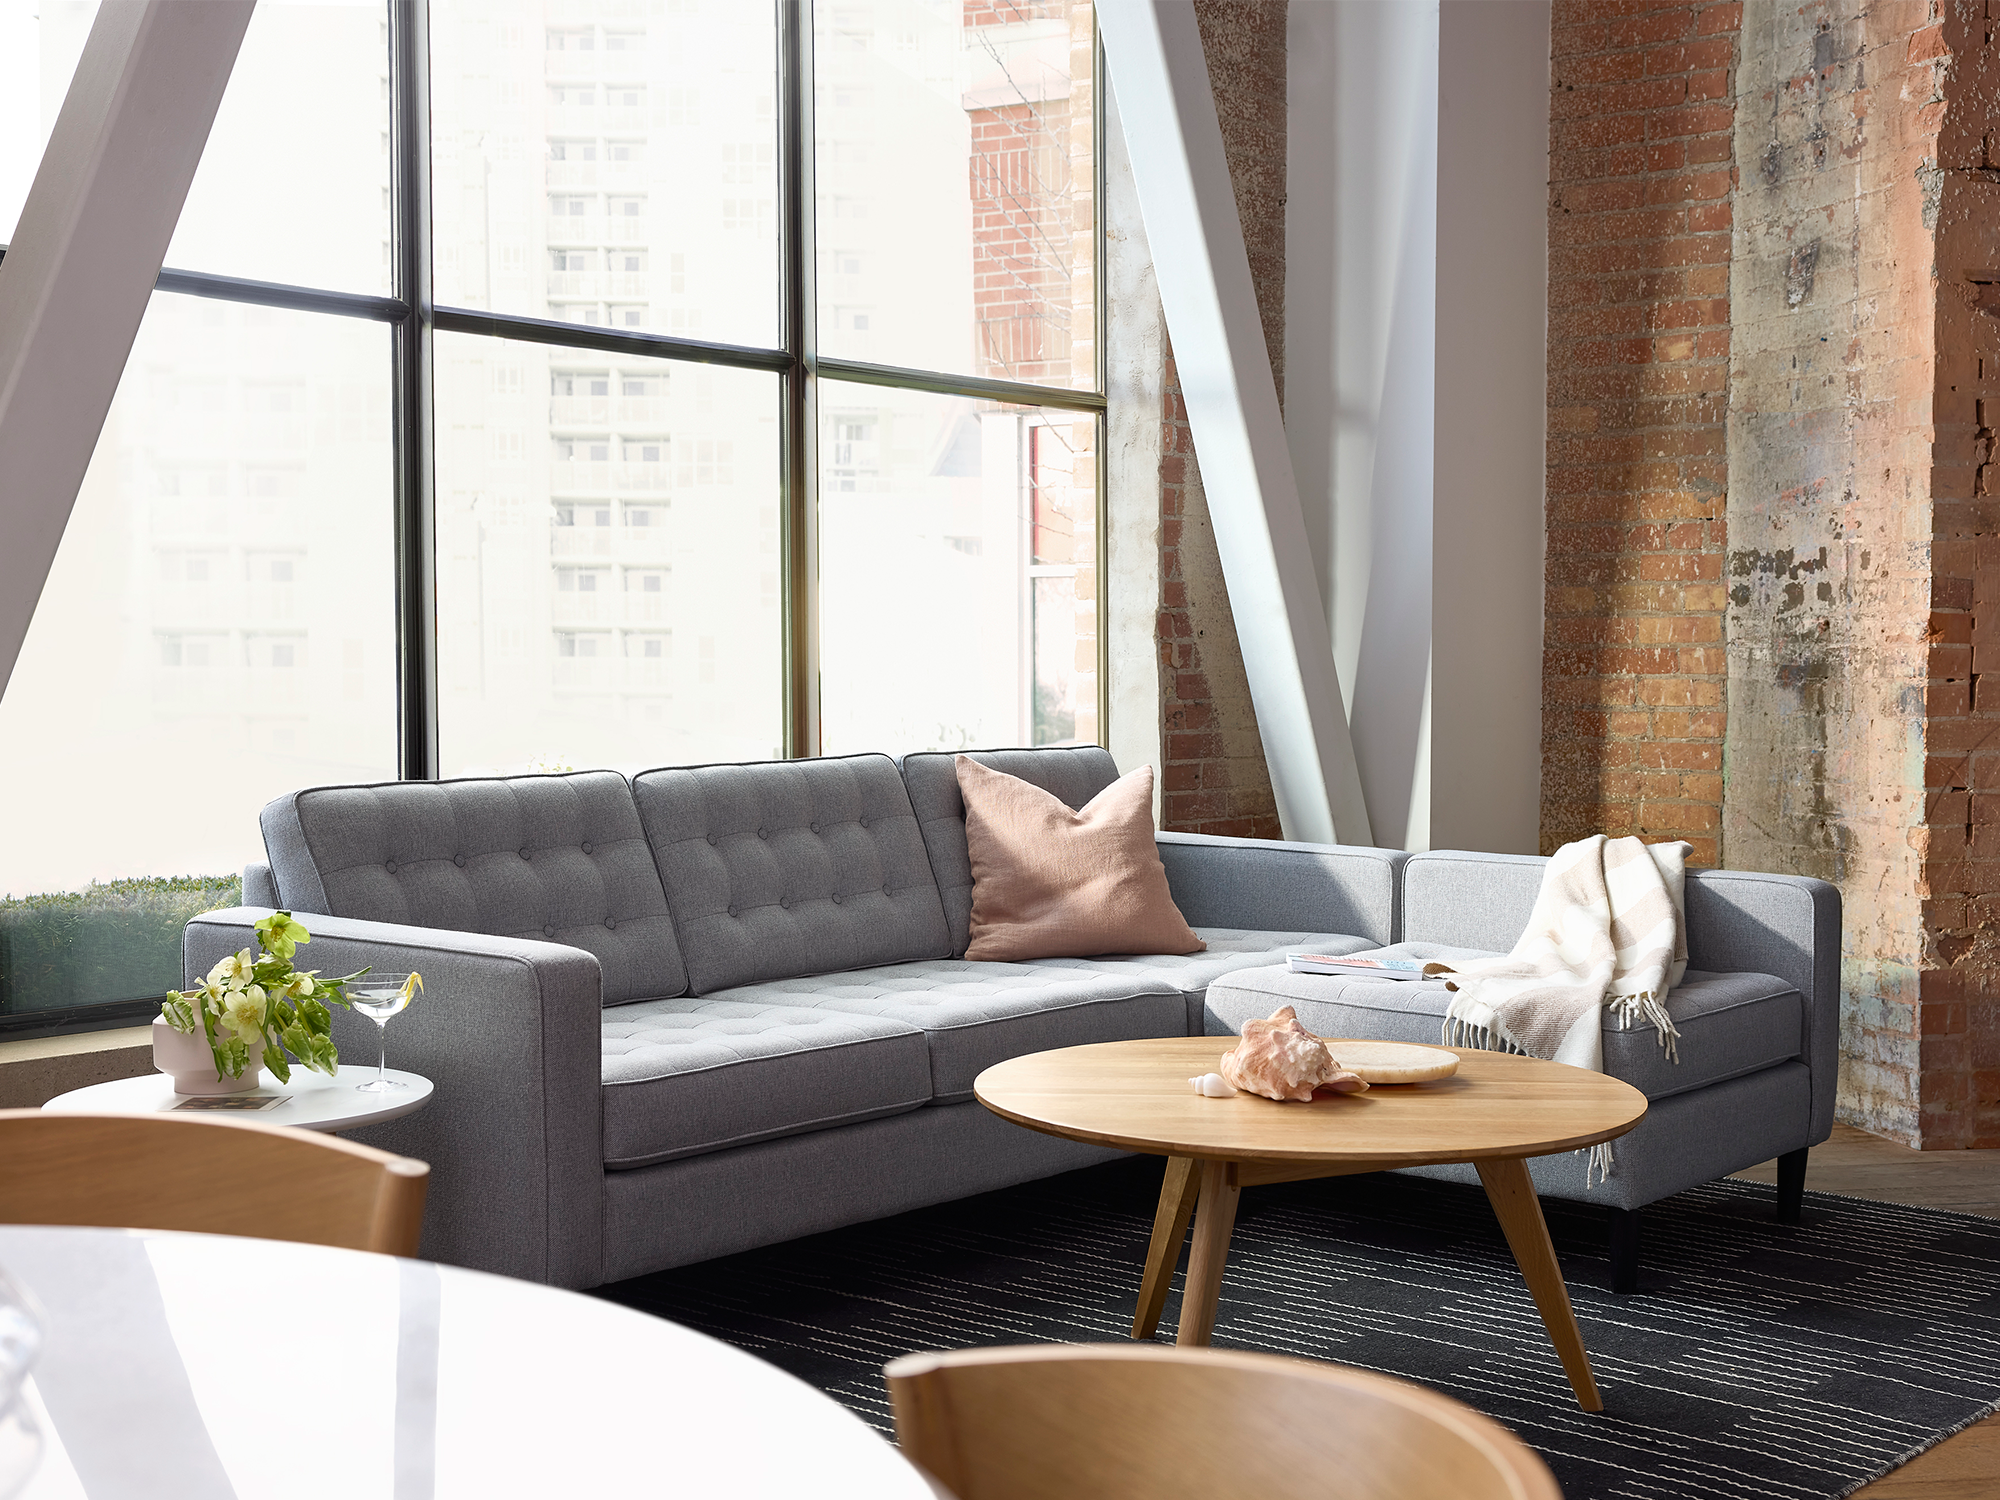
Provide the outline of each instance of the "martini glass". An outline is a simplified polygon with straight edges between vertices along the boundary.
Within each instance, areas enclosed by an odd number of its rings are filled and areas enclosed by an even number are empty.
[[[372,1019],[378,1026],[378,1078],[356,1085],[361,1091],[382,1092],[406,1089],[408,1085],[386,1077],[386,1029],[389,1019],[407,1007],[421,983],[419,976],[412,973],[383,973],[369,972],[350,982],[346,988],[346,994],[353,1008]]]

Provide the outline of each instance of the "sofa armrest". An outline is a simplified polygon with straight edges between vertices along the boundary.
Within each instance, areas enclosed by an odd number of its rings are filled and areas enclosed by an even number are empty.
[[[242,872],[242,902],[245,907],[268,909],[283,906],[270,865],[260,862],[247,863]]]
[[[436,1090],[428,1106],[410,1117],[354,1133],[356,1139],[431,1163],[422,1248],[426,1257],[560,1286],[594,1286],[603,1274],[602,1211],[600,968],[592,954],[559,944],[299,913],[313,937],[295,962],[325,974],[344,974],[370,964],[388,972],[422,972],[425,992],[389,1026],[389,1061],[432,1079]],[[184,971],[192,982],[224,954],[255,944],[253,925],[269,909],[244,907],[198,915],[184,929]],[[344,1063],[373,1063],[377,1028],[363,1016],[334,1007],[334,1036]]]
[[[1175,902],[1191,926],[1351,934],[1385,946],[1397,939],[1403,852],[1359,846],[1339,846],[1164,832],[1157,835],[1157,845]]]
[[[1800,1055],[1811,1071],[1810,1144],[1817,1144],[1831,1135],[1839,1060],[1842,907],[1839,889],[1824,881],[1807,877],[1731,870],[1689,870],[1685,890],[1690,967],[1701,971],[1766,973],[1788,980],[1806,1000]]]

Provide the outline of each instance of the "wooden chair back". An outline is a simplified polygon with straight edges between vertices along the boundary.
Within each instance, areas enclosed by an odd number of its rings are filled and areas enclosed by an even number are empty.
[[[1560,1500],[1560,1490],[1539,1456],[1499,1424],[1459,1402],[1413,1384],[1336,1365],[1232,1351],[1133,1344],[1007,1347],[903,1357],[885,1367],[899,1445],[907,1455],[961,1500],[1119,1500],[1123,1497],[1257,1496],[1261,1500],[1302,1500],[1305,1496],[1367,1500]]]
[[[429,1165],[318,1133],[247,1121],[163,1115],[88,1115],[0,1109],[0,1222],[188,1231],[295,1241],[406,1256],[417,1252]]]

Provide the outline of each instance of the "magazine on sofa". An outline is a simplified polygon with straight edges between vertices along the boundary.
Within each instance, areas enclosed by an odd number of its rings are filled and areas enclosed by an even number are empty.
[[[1403,981],[1420,981],[1432,976],[1426,973],[1426,961],[1399,957],[1331,956],[1298,953],[1289,955],[1288,961],[1291,972],[1354,976]]]

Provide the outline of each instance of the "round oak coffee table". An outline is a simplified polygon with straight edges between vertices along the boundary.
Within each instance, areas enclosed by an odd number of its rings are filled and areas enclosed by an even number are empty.
[[[1456,1048],[1460,1069],[1451,1078],[1285,1104],[1244,1093],[1219,1099],[1195,1095],[1188,1079],[1216,1069],[1233,1036],[1137,1040],[1081,1046],[1018,1057],[988,1068],[975,1081],[975,1096],[993,1113],[1045,1133],[1169,1158],[1133,1327],[1136,1339],[1153,1336],[1191,1217],[1199,1203],[1177,1337],[1181,1345],[1209,1344],[1239,1194],[1244,1187],[1431,1164],[1473,1164],[1581,1406],[1595,1412],[1602,1404],[1525,1160],[1607,1141],[1628,1132],[1647,1112],[1645,1096],[1623,1081],[1577,1068],[1515,1055]],[[1337,1059],[1341,1040],[1327,1039]]]

